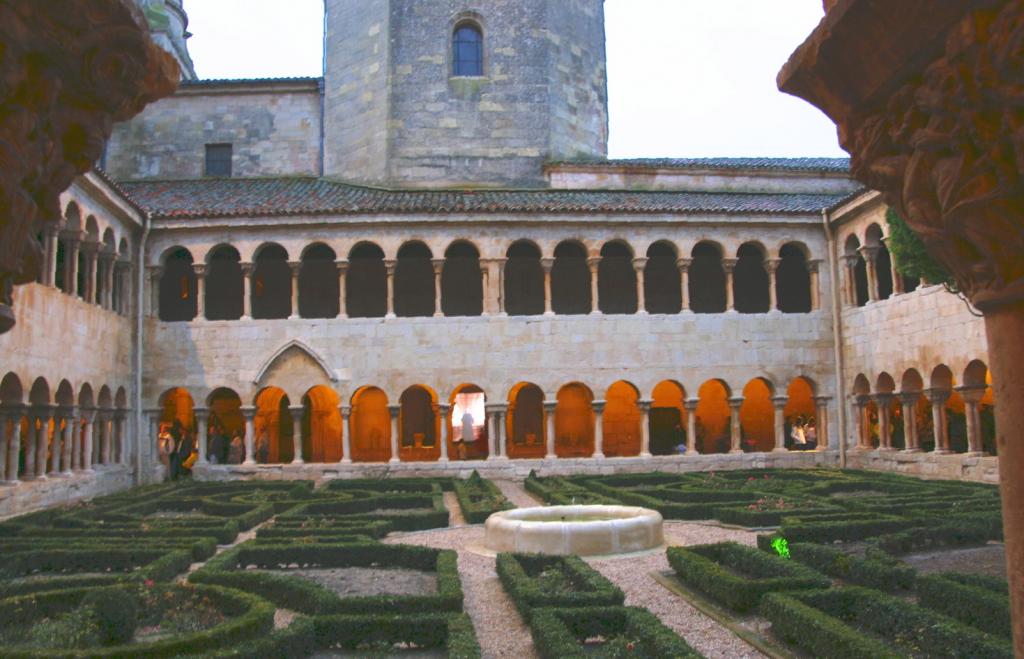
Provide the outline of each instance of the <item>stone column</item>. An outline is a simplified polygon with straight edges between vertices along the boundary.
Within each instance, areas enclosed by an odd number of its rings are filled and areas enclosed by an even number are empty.
[[[545,306],[544,315],[549,316],[554,315],[553,309],[552,292],[552,271],[554,263],[554,258],[546,257],[541,259],[541,263],[544,274],[544,284]]]
[[[870,396],[865,394],[855,396],[856,415],[857,419],[858,441],[857,447],[862,450],[870,450],[872,447],[871,437],[870,416],[868,405],[870,402]]]
[[[817,436],[817,450],[822,451],[829,449],[829,419],[828,408],[831,398],[826,396],[815,396],[814,400],[816,407],[815,429]]]
[[[726,275],[726,313],[736,313],[734,301],[735,297],[734,288],[734,269],[739,259],[731,258],[727,259],[722,259],[722,266]]]
[[[114,310],[113,299],[114,281],[116,258],[116,253],[112,252],[104,252],[101,256],[104,262],[104,276],[103,307],[108,310]]]
[[[116,268],[118,281],[118,298],[116,306],[119,314],[126,316],[130,314],[131,304],[132,279],[130,274],[132,267],[130,261],[122,261],[118,260],[116,264]]]
[[[244,442],[244,451],[245,453],[243,463],[245,465],[256,465],[254,446],[255,440],[255,434],[254,421],[257,409],[253,406],[244,406],[240,408],[244,418],[245,427]]]
[[[606,458],[603,451],[604,441],[604,433],[603,414],[606,404],[606,400],[592,400],[592,406],[595,420],[594,433],[594,451],[591,457],[602,459]]]
[[[96,408],[84,408],[82,415],[84,422],[81,445],[81,470],[86,473],[93,473],[92,465],[93,463],[93,441],[94,425],[97,414]]]
[[[299,276],[302,266],[302,261],[289,262],[289,266],[291,270],[291,313],[288,320],[296,320],[300,318],[299,303]]]
[[[391,419],[390,448],[392,453],[388,463],[396,463],[400,462],[399,451],[399,418],[401,410],[401,405],[389,405],[388,407]]]
[[[764,264],[765,269],[769,277],[769,313],[775,312],[779,312],[777,289],[777,270],[781,261],[780,259],[765,259]]]
[[[901,392],[899,396],[902,408],[904,435],[905,451],[910,452],[920,452],[920,446],[916,422],[916,410],[918,401],[922,392]]]
[[[78,280],[78,263],[81,244],[81,232],[68,232],[66,240],[67,244],[66,255],[67,260],[65,264],[65,292],[71,296],[75,296],[79,295],[77,284]]]
[[[61,474],[62,440],[64,436],[64,428],[60,427],[63,420],[66,428],[70,423],[67,408],[60,407],[54,410],[53,419],[53,425],[52,444],[50,448],[50,465],[48,476],[55,477]]]
[[[444,317],[442,302],[442,276],[445,259],[432,259],[431,262],[433,267],[434,277],[434,286],[435,302],[434,317]]]
[[[492,308],[492,300],[494,299],[491,289],[491,282],[492,280],[490,270],[491,265],[489,261],[481,260],[477,259],[480,271],[482,292],[481,316],[486,317],[490,315]]]
[[[821,302],[820,277],[819,272],[822,261],[821,258],[807,261],[807,267],[810,281],[811,305],[812,312],[821,309]]]
[[[18,472],[19,464],[19,456],[21,448],[21,431],[22,408],[19,404],[5,408],[4,417],[1,421],[9,421],[11,425],[11,431],[5,445],[5,481],[14,484],[19,482]]]
[[[448,448],[448,444],[450,437],[451,424],[449,417],[452,406],[449,404],[442,403],[438,405],[438,411],[441,429],[440,446],[440,453],[439,462],[446,463],[449,461]]]
[[[10,446],[10,434],[8,431],[8,424],[10,420],[10,414],[7,408],[0,407],[0,484],[7,484],[8,471],[7,473],[8,455]]]
[[[546,445],[546,458],[551,459],[558,457],[555,450],[555,416],[557,405],[557,400],[549,400],[544,400],[543,405],[545,413],[546,433],[545,439]]]
[[[35,457],[37,452],[38,434],[37,430],[38,416],[38,408],[34,407],[26,412],[27,429],[23,434],[22,442],[24,447],[24,468],[22,474],[23,480],[29,481],[35,479]]]
[[[198,439],[197,451],[198,453],[197,464],[207,464],[208,442],[208,428],[209,410],[205,408],[195,408],[194,413],[197,426],[196,428]]]
[[[394,279],[396,267],[396,261],[392,259],[386,259],[384,262],[386,274],[387,292],[387,303],[386,318],[397,318],[394,309]]]
[[[335,261],[339,280],[339,310],[337,318],[342,319],[347,318],[346,299],[346,278],[349,265],[348,260]]]
[[[650,410],[653,404],[653,400],[647,399],[640,399],[637,403],[640,413],[641,444],[640,453],[640,457],[645,458],[651,457],[650,446]]]
[[[497,418],[496,422],[497,428],[496,436],[497,454],[497,458],[503,460],[507,460],[507,439],[505,419],[505,415],[509,408],[507,403],[497,404]]]
[[[243,314],[240,320],[252,320],[252,278],[255,267],[253,263],[241,263],[240,266],[243,277]]]
[[[602,313],[599,302],[599,267],[602,257],[596,256],[587,259],[590,276],[591,300],[591,314],[598,315]]]
[[[80,428],[80,423],[77,408],[71,407],[69,408],[64,408],[64,414],[65,424],[63,430],[62,446],[59,469],[60,473],[66,476],[72,475],[73,465],[73,447],[78,438],[76,431]]]
[[[82,470],[83,456],[82,450],[84,442],[84,426],[86,423],[86,416],[84,410],[76,408],[77,413],[74,426],[71,430],[71,453],[70,470],[73,472]]]
[[[865,245],[858,249],[865,262],[868,287],[868,301],[873,302],[880,300],[878,281],[876,258],[879,250],[876,246]]]
[[[692,259],[686,258],[681,258],[675,261],[680,272],[681,284],[681,313],[685,313],[690,312],[689,278],[688,273],[689,268],[692,263]]]
[[[968,455],[981,456],[984,451],[979,405],[985,393],[986,387],[982,385],[967,385],[954,388],[960,393],[965,405],[965,410],[968,450]]]
[[[302,420],[305,409],[302,405],[297,406],[293,406],[289,408],[293,422],[293,431],[292,435],[293,447],[293,459],[291,464],[295,465],[300,464],[304,464],[304,459],[302,455]]]
[[[45,254],[43,284],[51,287],[55,286],[58,238],[60,231],[60,224],[56,222],[51,222],[46,225],[45,230]]]
[[[352,410],[351,406],[342,403],[339,407],[341,417],[342,439],[342,449],[343,455],[340,461],[341,464],[352,464],[351,449],[351,437],[349,421]]]
[[[498,258],[493,260],[497,268],[497,283],[496,287],[497,313],[500,316],[506,316],[507,312],[505,306],[505,269],[509,258]]]
[[[492,404],[485,405],[486,421],[486,426],[488,430],[488,451],[487,460],[494,460],[496,451],[497,421],[497,406]]]
[[[117,410],[114,414],[115,444],[116,450],[116,463],[122,465],[128,465],[128,437],[126,424],[127,410]]]
[[[97,303],[96,292],[97,294],[97,266],[98,260],[99,244],[91,241],[86,241],[83,245],[86,255],[86,262],[85,301],[93,304]]]
[[[693,455],[697,454],[696,439],[696,423],[697,421],[696,412],[699,402],[699,398],[691,398],[684,401],[684,406],[687,413],[686,438],[688,455]]]
[[[646,308],[645,289],[645,270],[648,260],[646,257],[638,257],[633,259],[632,263],[636,274],[637,298],[637,314],[643,315],[648,313]]]
[[[924,393],[932,407],[933,431],[935,444],[934,451],[937,455],[950,453],[948,431],[948,422],[945,405],[951,394],[951,390],[937,389],[928,389]]]
[[[875,403],[878,410],[879,422],[879,446],[880,450],[887,451],[893,450],[892,442],[891,419],[890,408],[893,398],[893,394],[881,393],[874,396]]]
[[[35,474],[37,479],[44,480],[47,478],[47,462],[50,439],[50,422],[53,416],[53,409],[48,406],[39,411],[38,419],[39,423],[36,436],[36,447]]]
[[[731,448],[730,453],[743,453],[741,442],[742,438],[742,430],[739,413],[742,405],[744,401],[744,397],[729,397],[728,404],[730,408],[730,428]]]
[[[772,452],[788,452],[785,446],[785,418],[784,411],[788,401],[788,396],[773,396],[771,400],[773,408],[774,434],[775,444]]]
[[[857,254],[847,254],[843,256],[844,270],[845,275],[843,285],[844,306],[857,306],[856,289],[856,280],[855,269],[859,258]]]
[[[205,279],[207,268],[206,264],[193,264],[193,268],[196,278],[196,291],[197,311],[196,320],[204,320],[206,317],[205,303],[206,305],[205,283]]]
[[[160,283],[163,272],[163,268],[159,266],[151,266],[149,269],[150,291],[150,315],[154,318],[159,318],[160,312]]]

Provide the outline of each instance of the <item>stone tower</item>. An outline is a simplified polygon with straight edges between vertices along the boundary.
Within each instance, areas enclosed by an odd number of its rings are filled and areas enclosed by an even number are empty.
[[[175,57],[179,64],[183,80],[193,80],[197,78],[187,45],[187,39],[192,35],[187,31],[188,23],[188,18],[181,0],[136,0],[137,5],[141,8],[149,23],[154,41],[164,49]]]
[[[605,157],[607,152],[608,118],[603,0],[325,0],[325,175],[345,180],[384,185],[430,187],[471,185],[536,187],[544,185],[543,164],[549,160]],[[482,36],[482,75],[457,75],[453,61],[453,37],[459,28],[469,25]]]

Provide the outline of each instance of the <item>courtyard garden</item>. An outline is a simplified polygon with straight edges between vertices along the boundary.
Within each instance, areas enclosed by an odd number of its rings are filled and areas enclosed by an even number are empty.
[[[1002,553],[1000,503],[996,487],[962,482],[926,481],[879,473],[818,469],[528,478],[522,483],[481,479],[387,479],[166,484],[141,488],[67,508],[48,510],[0,522],[0,655],[7,657],[339,657],[344,656],[515,657],[1012,657],[1008,592]],[[640,506],[662,514],[667,547],[628,555],[583,557],[488,552],[482,524],[491,513],[517,507],[591,503]]]

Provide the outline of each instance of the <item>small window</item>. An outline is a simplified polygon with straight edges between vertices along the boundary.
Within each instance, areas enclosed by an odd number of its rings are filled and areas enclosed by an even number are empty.
[[[481,30],[473,24],[463,24],[456,28],[453,39],[453,75],[457,77],[464,77],[483,76],[483,36]]]
[[[232,144],[206,144],[205,176],[214,177],[230,177],[232,174],[232,155],[233,149]]]

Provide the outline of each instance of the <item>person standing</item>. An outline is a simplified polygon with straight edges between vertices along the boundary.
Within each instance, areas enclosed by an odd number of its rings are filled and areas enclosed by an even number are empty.
[[[184,434],[183,429],[179,420],[175,419],[173,422],[169,431],[170,441],[170,450],[168,454],[169,475],[171,480],[177,480],[182,473],[182,459],[181,455],[184,442]]]

